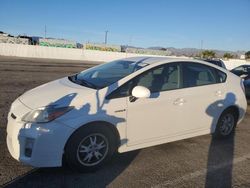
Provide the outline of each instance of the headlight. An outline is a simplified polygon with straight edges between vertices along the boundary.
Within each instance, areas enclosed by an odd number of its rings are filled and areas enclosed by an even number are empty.
[[[30,112],[23,116],[22,121],[28,122],[41,123],[45,123],[53,120],[61,116],[69,111],[74,108],[71,106],[65,107],[47,106],[48,107],[44,107],[36,109]]]

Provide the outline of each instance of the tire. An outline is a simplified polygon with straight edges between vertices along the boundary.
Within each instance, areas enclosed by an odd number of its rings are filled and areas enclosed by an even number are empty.
[[[216,138],[225,138],[229,137],[234,133],[238,119],[237,121],[237,115],[235,111],[231,109],[227,109],[229,110],[225,110],[221,115],[218,121],[215,131],[213,135]]]
[[[93,172],[100,168],[104,164],[110,159],[117,149],[117,140],[111,129],[104,125],[91,124],[91,125],[84,126],[78,130],[71,136],[66,145],[64,155],[64,159],[67,164],[71,169],[76,170],[80,172]]]

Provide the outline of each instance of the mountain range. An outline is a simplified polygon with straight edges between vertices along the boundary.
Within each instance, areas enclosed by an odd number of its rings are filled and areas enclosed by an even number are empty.
[[[202,50],[203,51],[207,49],[203,49],[191,48],[181,48],[167,47],[163,47],[157,46],[155,47],[150,47],[147,49],[159,50],[163,50],[170,51],[171,53],[171,55],[182,56],[186,56],[191,57],[198,56]],[[214,51],[216,53],[216,57],[221,58],[222,58],[225,53],[229,53],[233,55],[238,58],[242,55],[246,54],[245,53],[245,51],[226,51],[224,50],[208,49]]]

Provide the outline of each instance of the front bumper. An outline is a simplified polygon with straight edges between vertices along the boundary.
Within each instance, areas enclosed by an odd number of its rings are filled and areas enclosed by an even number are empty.
[[[36,167],[53,167],[62,165],[62,158],[64,150],[64,147],[68,139],[74,130],[71,128],[59,122],[55,121],[47,123],[41,124],[32,124],[23,122],[19,116],[21,114],[17,112],[17,108],[12,107],[10,111],[8,116],[7,133],[7,143],[8,149],[13,158],[23,163]],[[23,112],[27,112],[31,109],[27,109],[24,105],[16,101],[15,104],[18,103],[19,109],[21,105],[23,105],[22,110]],[[27,147],[31,153],[27,155]],[[16,120],[12,115],[16,116]]]

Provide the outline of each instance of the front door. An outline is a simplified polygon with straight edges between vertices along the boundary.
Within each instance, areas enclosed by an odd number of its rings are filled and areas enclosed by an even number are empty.
[[[128,145],[133,145],[152,141],[176,134],[182,131],[183,128],[181,124],[181,114],[184,103],[181,99],[182,93],[181,89],[180,64],[178,63],[171,63],[162,65],[152,69],[140,75],[136,78],[134,82],[136,82],[134,85],[147,87],[151,92],[151,96],[148,98],[142,98],[135,100],[131,100],[131,98],[127,98],[128,109],[127,116],[127,131]]]

